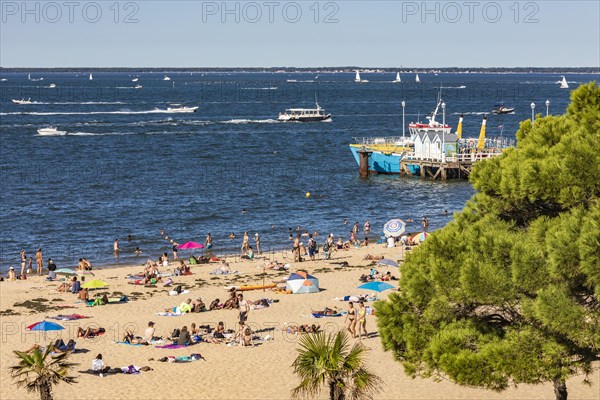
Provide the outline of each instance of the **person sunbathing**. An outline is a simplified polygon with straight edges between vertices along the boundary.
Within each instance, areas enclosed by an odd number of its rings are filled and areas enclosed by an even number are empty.
[[[316,311],[311,311],[312,314],[327,315],[335,315],[339,313],[341,311],[336,307],[333,308],[333,309],[326,307],[325,306],[324,310]]]
[[[105,332],[105,329],[100,327],[98,328],[89,327],[85,329],[84,329],[80,327],[78,329],[77,337],[79,337],[88,338],[93,337]]]
[[[206,307],[204,302],[203,302],[201,298],[199,298],[192,302],[191,306],[192,306],[191,312],[195,313],[202,312],[206,311]]]
[[[238,306],[239,299],[238,301],[237,295],[235,291],[234,291],[230,293],[230,297],[224,304],[223,308],[226,309],[236,309],[240,308]]]
[[[217,309],[223,308],[222,307],[220,304],[220,299],[218,298],[214,300],[213,300],[210,305],[209,308],[210,311]]]
[[[62,339],[57,339],[54,344],[54,352],[61,353],[67,352],[70,351],[75,351],[76,342],[72,339],[70,339],[66,345]]]
[[[320,329],[320,325],[316,325],[314,324],[310,325],[306,324],[301,324],[303,325],[289,325],[282,328],[282,331],[284,331],[291,334],[304,333],[315,333],[319,332]]]
[[[134,336],[132,331],[126,328],[125,331],[122,341],[128,344],[141,344],[148,345],[149,343],[144,339],[143,338]]]
[[[245,347],[249,347],[253,346],[252,337],[252,333],[251,329],[242,322],[240,322],[240,328],[237,334],[235,339],[241,346]]]

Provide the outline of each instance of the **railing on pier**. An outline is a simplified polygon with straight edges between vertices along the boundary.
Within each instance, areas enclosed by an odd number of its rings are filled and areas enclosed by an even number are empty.
[[[484,159],[498,156],[503,153],[500,151],[488,150],[486,151],[463,153],[458,153],[449,155],[444,157],[440,154],[419,154],[418,156],[413,152],[407,153],[403,159],[403,162],[408,163],[411,161],[419,162],[420,161],[430,162],[453,163],[455,162],[460,163],[472,163]]]
[[[354,142],[352,143],[364,146],[381,145],[399,145],[406,146],[410,141],[410,137],[394,136],[392,137],[354,137]]]

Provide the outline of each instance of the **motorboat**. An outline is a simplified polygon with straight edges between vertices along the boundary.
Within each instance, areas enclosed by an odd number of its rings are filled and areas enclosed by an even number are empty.
[[[138,85],[135,86],[134,89],[140,89],[144,86],[138,84]]]
[[[139,78],[135,78],[131,80],[133,81],[131,82],[138,82]]]
[[[12,99],[12,102],[15,104],[22,105],[33,104],[33,103],[30,99],[24,100],[26,99],[16,100],[17,99]]]
[[[199,108],[198,106],[192,107],[182,106],[178,104],[172,104],[173,107],[169,107],[167,108],[167,112],[174,113],[190,113],[197,112],[195,111]]]
[[[163,81],[170,81],[171,79],[169,76],[165,75],[163,79]]]
[[[503,105],[496,105],[493,110],[492,109],[493,114],[505,114],[514,113],[515,108],[511,107],[507,107]]]
[[[48,135],[46,136],[55,135],[65,135],[68,133],[65,131],[59,131],[57,128],[50,126],[49,127],[43,128],[38,129],[37,131],[39,135]]]
[[[52,83],[47,87],[50,88],[56,88],[56,84]]]
[[[296,108],[286,109],[284,113],[279,113],[278,120],[284,122],[314,122],[330,120],[332,115],[325,113],[325,110],[321,108],[317,102],[315,104],[316,108],[310,109],[300,108]]]

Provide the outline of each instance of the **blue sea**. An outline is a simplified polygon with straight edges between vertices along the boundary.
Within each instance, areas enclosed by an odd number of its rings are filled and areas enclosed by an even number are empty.
[[[488,115],[487,135],[513,137],[520,121],[531,117],[530,103],[535,102],[535,112],[545,115],[547,99],[551,115],[565,112],[570,91],[558,89],[559,74],[474,74],[420,73],[421,84],[414,83],[414,74],[402,74],[402,84],[392,84],[395,73],[361,73],[369,84],[354,84],[354,73],[188,73],[166,71],[162,73],[94,73],[91,81],[86,73],[30,73],[3,73],[0,77],[0,181],[0,267],[4,272],[11,265],[18,266],[20,248],[33,257],[38,246],[61,267],[74,266],[84,256],[96,265],[137,264],[171,250],[161,231],[178,242],[201,241],[211,231],[217,254],[238,252],[244,231],[262,234],[262,251],[289,247],[288,228],[321,232],[321,242],[327,232],[347,239],[353,223],[368,220],[377,233],[386,221],[395,217],[415,219],[407,230],[419,232],[421,217],[428,216],[431,230],[444,226],[475,192],[467,181],[432,182],[393,176],[374,176],[362,180],[348,146],[354,137],[402,136],[402,100],[406,101],[405,123],[421,120],[434,109],[440,85],[446,105],[446,122],[455,127],[460,114],[465,116],[463,135],[477,137],[483,115],[500,103],[516,108],[514,115]],[[278,113],[290,107],[313,107],[315,100],[334,116],[331,122],[305,124],[276,122]],[[195,114],[176,114],[165,111],[174,103],[200,107]],[[36,129],[51,125],[68,132],[67,136],[39,136]],[[570,88],[597,78],[597,75],[567,75]],[[117,260],[112,253],[113,239],[120,238],[123,251]],[[30,98],[35,104],[17,105],[10,100]],[[144,253],[138,258],[132,252],[137,245]],[[234,241],[226,238],[231,231],[238,235]]]

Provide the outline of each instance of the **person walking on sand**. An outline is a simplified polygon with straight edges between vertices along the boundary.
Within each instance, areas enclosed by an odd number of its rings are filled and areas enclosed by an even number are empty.
[[[260,236],[259,233],[255,233],[255,237],[254,239],[256,247],[256,254],[259,255],[261,254],[260,240]]]
[[[43,255],[41,247],[40,249],[39,247],[36,253],[37,275],[42,275],[43,271]]]
[[[24,248],[23,250],[22,248],[20,252],[21,266],[21,275],[22,277],[25,273],[26,263],[27,259]]]
[[[366,328],[366,317],[367,311],[363,301],[359,301],[359,306],[357,312],[357,318],[358,336],[360,340],[362,338],[362,334],[364,331],[365,338],[368,338],[368,334]]]
[[[310,234],[307,246],[308,246],[308,250],[309,256],[311,261],[315,261],[315,255],[317,248],[317,243],[312,234]]]
[[[354,307],[352,302],[347,303],[349,308],[348,308],[345,320],[346,328],[353,338],[356,337],[356,310]]]
[[[249,247],[249,242],[248,231],[244,232],[243,241],[241,248],[241,254],[243,255],[248,251]]]

